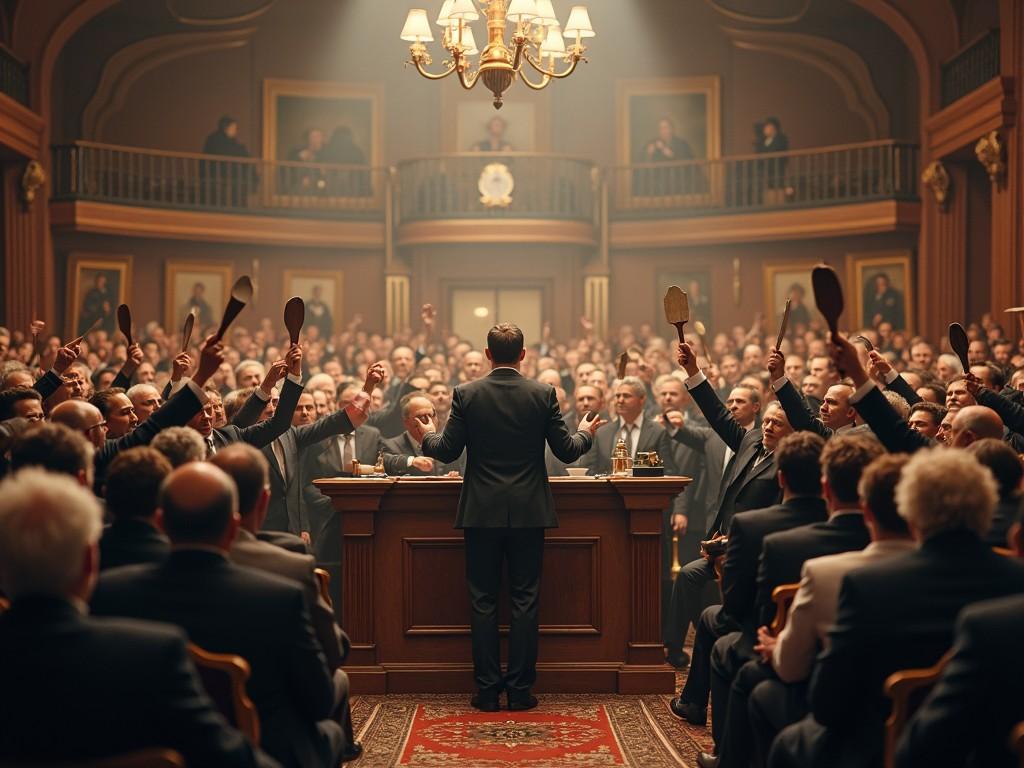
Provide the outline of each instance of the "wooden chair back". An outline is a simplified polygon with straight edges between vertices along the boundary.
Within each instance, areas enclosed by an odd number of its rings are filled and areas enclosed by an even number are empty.
[[[10,601],[4,597],[0,597],[0,615],[10,609]]]
[[[951,657],[952,652],[947,652],[936,664],[929,668],[901,670],[890,674],[884,685],[884,692],[892,701],[892,709],[886,724],[885,749],[885,768],[895,768],[895,749],[904,728],[938,680]]]
[[[151,748],[107,758],[68,762],[62,762],[32,763],[33,768],[186,768],[186,763],[182,755],[175,750],[159,748]],[[0,763],[0,768],[15,768],[13,763]]]
[[[330,576],[329,572],[321,568],[315,568],[314,573],[317,580],[320,594],[329,607],[333,608],[333,604],[330,593]]]
[[[246,684],[252,671],[246,659],[236,655],[211,653],[189,642],[188,648],[191,658],[197,669],[205,689],[217,708],[224,716],[227,721],[249,738],[253,745],[259,745],[259,721],[256,709],[246,690]]]
[[[1016,553],[1012,550],[1008,548],[1004,547],[1000,547],[992,547],[992,550],[996,553],[1008,557],[1016,557]]]
[[[772,593],[772,599],[776,606],[776,612],[770,627],[773,635],[778,636],[785,626],[787,619],[789,610],[793,602],[799,587],[798,583],[786,584],[777,586]]]

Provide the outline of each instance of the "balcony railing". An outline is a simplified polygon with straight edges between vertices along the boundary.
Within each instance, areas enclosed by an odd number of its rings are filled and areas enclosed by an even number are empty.
[[[1000,35],[998,29],[993,29],[966,47],[941,67],[941,102],[943,107],[948,106],[1000,74]]]
[[[28,106],[29,77],[27,66],[5,47],[0,44],[0,91],[21,104]]]
[[[612,215],[619,219],[741,213],[763,210],[826,206],[889,199],[916,199],[918,195],[918,149],[916,145],[891,141],[876,142],[776,153],[670,163],[638,164],[614,169],[610,183],[613,204]]]
[[[320,165],[119,147],[85,142],[53,147],[53,199],[58,200],[84,200],[164,208],[261,215],[374,219],[383,218],[387,170],[362,166]]]
[[[592,162],[569,157],[529,153],[472,153],[400,161],[397,167],[398,191],[398,216],[403,221],[461,218],[544,218],[595,222],[598,214],[600,174]],[[509,187],[507,204],[497,204]],[[491,204],[483,202],[486,196]]]
[[[53,148],[53,200],[78,200],[207,212],[363,220],[382,220],[390,203],[395,223],[447,219],[492,219],[529,218],[600,223],[602,188],[607,187],[610,218],[618,220],[718,215],[827,206],[885,200],[916,200],[919,192],[918,146],[894,141],[877,142],[708,160],[632,165],[601,172],[589,161],[561,156],[528,153],[462,154],[401,161],[395,169],[269,161],[121,147],[83,142]],[[510,199],[494,205],[507,192]]]

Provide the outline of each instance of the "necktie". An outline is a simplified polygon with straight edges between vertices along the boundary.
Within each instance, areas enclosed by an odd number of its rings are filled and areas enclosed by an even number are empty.
[[[212,457],[216,452],[216,447],[213,440],[212,435],[206,438],[207,454],[207,458]]]
[[[272,444],[272,450],[279,465],[280,471],[283,479],[287,482],[287,470],[284,447],[279,437]]]
[[[633,439],[633,427],[630,425],[623,425],[622,432],[622,438],[630,457],[635,457],[635,445]]]
[[[354,437],[351,433],[343,436],[343,442],[341,472],[350,472],[352,463],[354,458]]]

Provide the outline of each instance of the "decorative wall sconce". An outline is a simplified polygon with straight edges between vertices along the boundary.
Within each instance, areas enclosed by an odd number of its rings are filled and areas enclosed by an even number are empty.
[[[32,160],[27,163],[21,179],[21,189],[22,199],[25,204],[29,205],[35,200],[37,192],[45,184],[47,179],[45,171],[42,165],[37,160]]]
[[[921,177],[922,181],[932,192],[939,207],[945,210],[951,191],[951,180],[945,167],[941,161],[932,161],[924,170]]]
[[[1006,171],[1005,150],[1001,137],[997,131],[992,131],[980,139],[975,147],[975,155],[987,172],[991,182],[997,184],[1004,180]]]

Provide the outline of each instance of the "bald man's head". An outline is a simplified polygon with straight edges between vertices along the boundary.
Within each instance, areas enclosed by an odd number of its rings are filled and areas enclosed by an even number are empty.
[[[1003,422],[995,411],[985,406],[972,405],[964,407],[957,411],[952,423],[948,443],[953,447],[963,448],[978,440],[989,438],[1002,439],[1003,435]]]
[[[216,546],[227,552],[234,538],[239,524],[237,489],[234,482],[225,472],[209,463],[191,462],[180,467],[167,476],[160,488],[157,522],[175,545],[199,545]]]
[[[106,440],[107,432],[106,422],[98,408],[84,400],[66,400],[58,405],[51,411],[50,420],[55,423],[63,424],[71,429],[84,435],[92,443],[95,448],[101,448]]]

